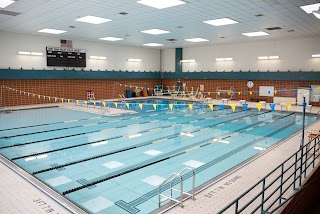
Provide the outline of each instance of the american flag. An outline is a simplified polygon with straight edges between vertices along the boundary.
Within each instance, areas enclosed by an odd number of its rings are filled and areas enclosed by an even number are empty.
[[[65,47],[72,48],[72,40],[60,40],[60,45],[61,47]]]

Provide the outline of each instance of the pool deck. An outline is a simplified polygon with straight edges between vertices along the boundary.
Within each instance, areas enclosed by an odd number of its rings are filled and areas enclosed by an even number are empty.
[[[170,206],[166,209],[158,212],[164,213],[165,212],[177,214],[180,213],[186,214],[203,213],[216,213],[252,186],[263,177],[298,150],[302,135],[301,131],[292,137],[262,152],[246,163],[231,171],[219,178],[214,180],[207,186],[199,190],[195,201],[189,199],[184,202],[184,209],[177,206]],[[55,197],[48,196],[45,192],[42,187],[38,188],[34,185],[27,181],[26,177],[19,174],[24,170],[18,170],[14,171],[4,164],[0,157],[0,187],[2,188],[0,200],[0,213],[31,213],[35,214],[39,213],[49,213],[45,210],[54,209],[51,213],[58,214],[71,213],[73,212],[60,204]],[[70,103],[50,104],[33,105],[32,107],[58,106],[66,108],[94,113],[101,114],[101,107],[92,107],[76,106]],[[134,111],[111,108],[105,115],[110,116],[126,113],[135,113]],[[307,128],[306,131],[320,129],[320,120]],[[291,110],[301,112],[303,107],[292,105]],[[249,193],[249,197],[256,194],[262,189],[258,188]],[[247,102],[249,108],[256,108],[255,102]],[[320,107],[312,107],[312,113],[319,113]],[[221,100],[213,100],[209,102],[216,105],[221,104]],[[31,106],[18,106],[11,109],[31,108]],[[234,104],[241,106],[239,101],[229,101],[229,104]],[[295,192],[291,190],[284,196],[288,197]],[[180,100],[191,101],[189,98],[177,98]],[[168,99],[168,96],[154,97]],[[276,110],[280,110],[280,106],[276,104]],[[304,141],[307,142],[307,133]],[[251,197],[244,199],[249,201]],[[316,166],[320,165],[318,160]],[[140,97],[136,99],[144,99]]]

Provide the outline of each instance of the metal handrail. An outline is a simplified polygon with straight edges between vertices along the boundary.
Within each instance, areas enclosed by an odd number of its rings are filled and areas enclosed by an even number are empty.
[[[299,150],[292,155],[274,169],[263,178],[250,188],[225,207],[225,208],[218,212],[218,214],[222,214],[223,213],[233,206],[235,206],[235,213],[237,214],[242,212],[258,198],[261,197],[261,203],[255,207],[254,211],[250,211],[250,213],[254,213],[259,209],[261,209],[261,213],[269,213],[269,209],[279,200],[279,207],[283,204],[282,200],[287,201],[288,199],[283,198],[284,193],[286,193],[292,185],[294,190],[296,190],[296,181],[299,181],[299,185],[301,188],[301,184],[302,174],[306,178],[307,169],[312,165],[313,169],[315,166],[314,162],[320,155],[320,154],[316,155],[319,151],[320,144],[319,137],[320,139],[320,134],[319,134],[313,138],[306,144],[302,147],[300,146]],[[256,187],[262,184],[262,190],[258,193],[248,202],[243,206],[239,209],[239,201],[252,190]],[[281,174],[274,179],[266,186],[266,179],[276,171],[279,169],[281,169]],[[278,186],[265,198],[265,193],[278,179],[281,179],[280,185]],[[264,205],[279,189],[280,191],[279,196],[274,199],[268,207],[264,210]],[[294,166],[294,172],[289,175],[289,177],[284,180],[284,174],[289,171]],[[294,176],[293,182],[291,182],[287,188],[283,190],[283,185],[292,178]],[[290,159],[294,158],[294,163],[290,165],[285,169],[284,166]],[[313,149],[313,153],[308,158],[308,153]],[[312,159],[311,163],[307,164],[310,159]],[[296,176],[298,171],[298,175],[300,169],[300,175]],[[300,163],[300,167],[296,165]],[[301,153],[300,157],[297,156]]]
[[[179,205],[180,203],[180,207],[183,207],[183,196],[184,194],[192,197],[193,201],[194,200],[195,188],[195,173],[193,169],[187,167],[183,169],[178,173],[173,173],[159,185],[158,190],[158,202],[159,208],[161,205],[161,201],[162,203],[161,196],[165,198],[164,202],[165,201],[169,200],[177,202]],[[183,189],[184,188],[183,183],[183,178],[182,173],[188,170],[189,170],[192,174],[193,179],[192,184],[192,193],[184,192]],[[170,194],[169,196],[162,194],[162,190],[161,188],[169,179],[170,181]],[[173,188],[173,181],[177,179],[178,178],[179,178],[180,186],[180,190]],[[180,193],[180,200],[173,198],[173,191],[176,191]]]

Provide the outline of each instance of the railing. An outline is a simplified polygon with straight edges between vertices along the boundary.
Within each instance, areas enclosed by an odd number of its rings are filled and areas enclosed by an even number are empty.
[[[158,190],[158,203],[160,208],[162,202],[169,200],[177,202],[179,205],[180,203],[180,207],[183,207],[183,195],[187,195],[192,197],[193,201],[194,200],[195,188],[195,173],[193,169],[186,167],[178,173],[173,173],[164,181],[159,185]],[[191,194],[183,191],[184,186],[183,185],[183,180],[182,173],[186,171],[186,170],[190,170],[188,171],[192,172],[192,179],[193,177],[192,184],[192,189]],[[168,180],[170,180],[170,195],[168,196],[163,194],[162,191],[162,186],[167,183]],[[173,188],[173,182],[179,178],[180,188],[180,190],[175,188]],[[180,193],[180,195],[178,199],[174,198],[173,195],[173,191],[176,191]],[[161,197],[165,198],[162,201]]]
[[[233,210],[235,214],[242,213],[259,213],[259,209],[261,214],[266,213],[272,213],[284,204],[288,199],[283,196],[291,188],[298,191],[302,184],[303,177],[306,178],[307,170],[310,166],[315,167],[315,160],[320,156],[319,152],[320,142],[319,143],[320,135],[319,134],[302,147],[300,146],[299,150],[292,155],[253,186],[220,211],[217,213],[220,214],[231,211]],[[256,188],[262,189],[263,190],[255,194],[255,196],[251,196]],[[248,202],[244,201],[249,197],[251,198]],[[278,205],[276,208],[275,206],[278,201]],[[276,183],[280,181],[280,185]]]

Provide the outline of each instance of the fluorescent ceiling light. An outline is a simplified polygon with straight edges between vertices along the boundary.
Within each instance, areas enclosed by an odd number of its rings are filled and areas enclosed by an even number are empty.
[[[67,31],[62,30],[50,29],[46,29],[48,28],[37,31],[43,33],[57,34],[61,34],[67,32]]]
[[[99,17],[91,16],[84,16],[86,17],[82,17],[75,20],[77,21],[84,22],[94,24],[101,24],[103,23],[112,21],[112,20]]]
[[[16,1],[10,0],[0,0],[0,8],[4,8],[10,5]]]
[[[240,23],[236,21],[228,18],[220,18],[222,19],[217,19],[213,20],[203,21],[205,23],[216,26],[220,26],[233,24]]]
[[[316,3],[318,4],[314,4],[302,6],[299,7],[302,9],[307,13],[309,14],[314,12],[312,11],[315,11],[319,9],[320,5],[320,3]]]
[[[95,59],[102,60],[106,60],[106,57],[102,56],[89,56],[89,59]]]
[[[204,42],[209,41],[209,40],[201,38],[193,38],[189,39],[185,39],[185,41],[194,42]]]
[[[257,58],[261,60],[275,59],[279,59],[281,57],[277,56],[261,56]]]
[[[242,33],[244,35],[250,37],[262,36],[271,35],[265,32],[261,31],[260,32],[256,32]]]
[[[44,54],[40,52],[31,52],[31,55],[36,56],[42,56]]]
[[[233,61],[233,58],[216,58],[216,61]]]
[[[311,56],[314,58],[320,58],[320,54],[316,54]]]
[[[20,51],[17,53],[20,55],[30,55],[31,53],[30,52]]]
[[[123,38],[111,37],[104,37],[102,38],[98,38],[101,40],[114,41],[125,40]]]
[[[194,59],[191,59],[187,60],[182,60],[179,62],[185,63],[189,63],[196,62],[196,60]]]
[[[141,31],[139,32],[144,33],[156,35],[169,33],[171,32],[159,29],[152,29],[148,30]]]
[[[146,44],[142,44],[145,46],[149,46],[154,47],[159,46],[163,46],[163,44],[155,43],[148,43]]]
[[[181,5],[186,3],[186,2],[179,0],[141,0],[136,2],[142,4],[159,9],[162,9],[171,7]]]
[[[141,62],[143,60],[139,59],[128,59],[128,62]]]
[[[143,135],[141,134],[137,134],[133,135],[130,135],[127,137],[132,138],[138,137]]]

